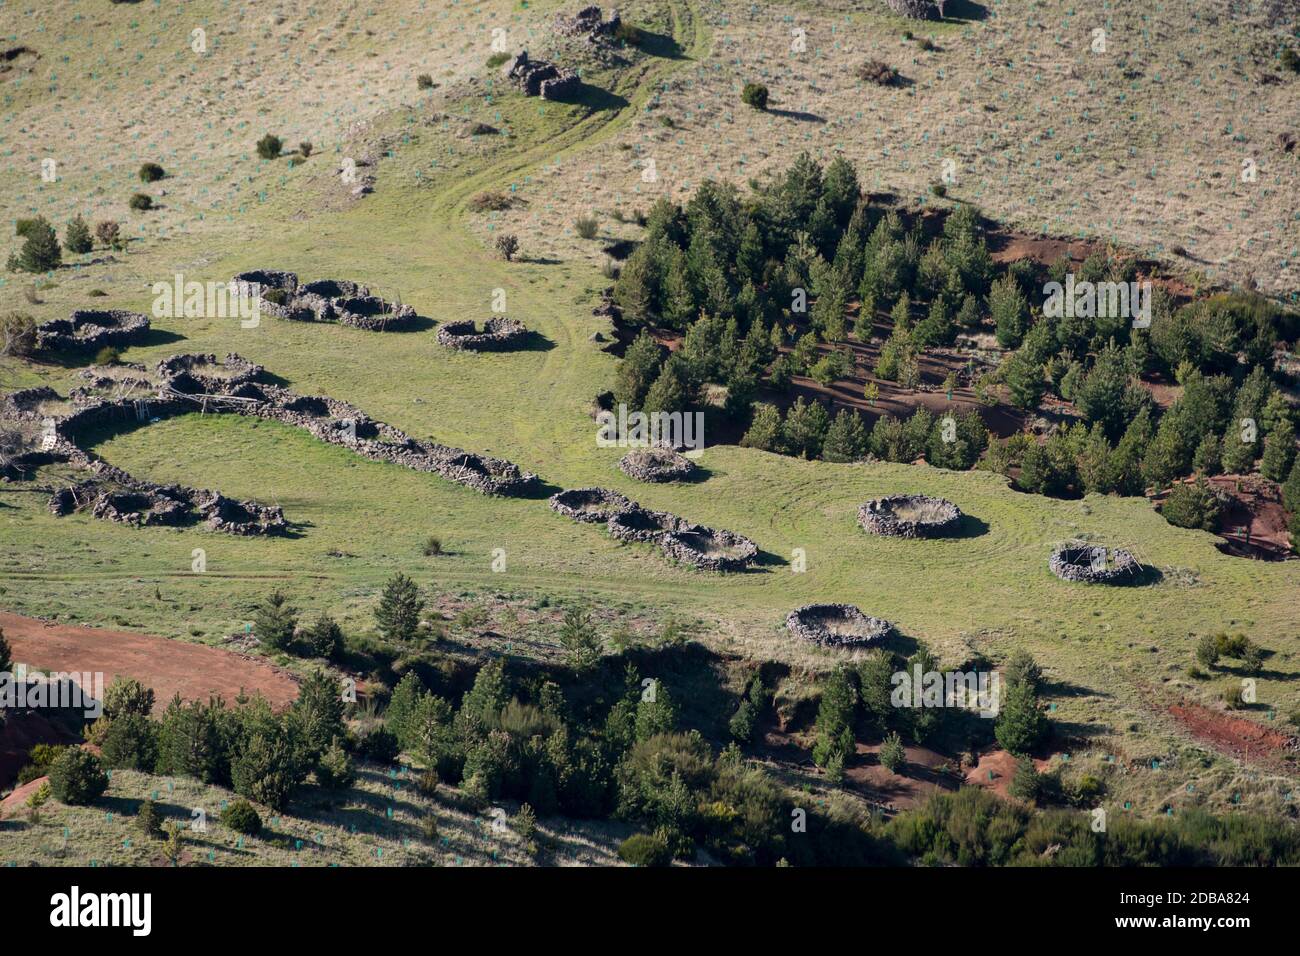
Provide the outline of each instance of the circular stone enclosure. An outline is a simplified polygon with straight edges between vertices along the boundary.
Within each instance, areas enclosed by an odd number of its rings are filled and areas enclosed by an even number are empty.
[[[617,513],[608,519],[607,527],[612,536],[624,541],[658,542],[666,533],[689,529],[698,528],[681,518],[668,512],[653,511],[637,506],[623,512]]]
[[[1055,549],[1049,560],[1049,567],[1056,576],[1067,581],[1088,583],[1115,584],[1131,583],[1139,578],[1142,566],[1132,553],[1124,549],[1108,549],[1099,545],[1076,542]]]
[[[705,570],[716,571],[740,571],[751,565],[758,553],[756,543],[744,536],[729,530],[696,527],[666,532],[661,539],[662,549],[672,558]]]
[[[619,468],[625,474],[635,479],[650,482],[667,482],[684,480],[690,477],[696,470],[696,464],[684,455],[670,448],[662,447],[636,448],[626,454],[619,462]]]
[[[498,317],[486,320],[480,333],[472,319],[445,323],[438,328],[436,340],[445,347],[462,350],[481,351],[503,351],[522,347],[528,335],[528,330],[521,321],[504,317]]]
[[[787,629],[797,637],[823,646],[834,647],[856,647],[867,646],[881,641],[893,631],[894,627],[890,622],[866,615],[856,606],[845,604],[809,604],[791,611],[786,620]]]
[[[636,504],[622,494],[608,489],[598,488],[581,488],[561,491],[548,499],[550,507],[558,513],[573,520],[590,523],[605,523],[613,516],[637,508]]]
[[[870,533],[903,538],[923,538],[949,536],[955,534],[961,526],[963,514],[956,505],[945,499],[923,495],[893,495],[865,502],[858,510],[858,519],[862,528]]]

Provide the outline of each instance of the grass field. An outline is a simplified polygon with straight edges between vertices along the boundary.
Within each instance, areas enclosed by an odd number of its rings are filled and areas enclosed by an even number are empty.
[[[277,423],[192,415],[103,438],[94,449],[110,462],[148,480],[179,482],[283,506],[296,535],[277,539],[239,539],[198,530],[135,530],[81,515],[53,518],[45,508],[55,475],[0,486],[0,601],[8,610],[210,641],[244,628],[251,605],[278,586],[306,611],[329,610],[354,631],[370,628],[373,597],[394,571],[435,592],[550,594],[703,620],[701,640],[734,654],[828,668],[837,658],[792,645],[780,625],[789,608],[816,600],[851,602],[927,642],[947,664],[1029,648],[1058,685],[1053,716],[1076,737],[1137,760],[1166,760],[1166,777],[1129,788],[1149,811],[1197,771],[1199,754],[1163,713],[1161,704],[1180,695],[1210,696],[1186,675],[1197,636],[1221,630],[1243,631],[1270,652],[1259,690],[1261,720],[1300,707],[1300,562],[1264,563],[1219,553],[1211,535],[1172,528],[1141,499],[1054,500],[1016,493],[987,472],[951,473],[923,466],[805,462],[734,447],[709,448],[701,461],[708,480],[683,486],[640,486],[617,471],[618,449],[598,449],[588,409],[616,361],[591,340],[601,259],[572,234],[572,217],[593,210],[648,208],[636,161],[652,145],[670,192],[710,173],[740,179],[785,164],[799,148],[828,157],[844,142],[875,165],[881,183],[921,193],[944,149],[898,153],[951,132],[986,162],[968,196],[991,214],[1060,232],[1080,221],[1077,197],[1113,203],[1145,158],[1109,177],[1118,193],[1092,197],[1064,158],[1060,168],[1040,166],[1043,151],[1069,153],[1093,135],[1070,123],[1066,148],[1033,141],[1023,131],[1051,124],[1058,94],[1081,102],[1106,76],[1085,74],[1071,93],[1027,86],[1026,63],[1000,70],[989,90],[964,81],[1006,44],[1059,13],[1060,4],[1000,2],[990,21],[937,28],[943,52],[900,59],[899,20],[883,15],[849,18],[839,7],[790,7],[811,34],[844,23],[798,71],[800,90],[774,89],[782,107],[835,117],[824,126],[781,116],[731,116],[729,142],[709,133],[732,108],[734,83],[757,70],[782,71],[774,46],[789,34],[779,7],[741,24],[722,21],[716,4],[637,2],[623,14],[675,38],[678,53],[636,55],[626,69],[584,75],[609,90],[567,107],[485,89],[492,23],[539,31],[559,5],[461,4],[470,18],[453,25],[434,4],[405,3],[374,35],[355,11],[321,57],[335,66],[270,70],[259,51],[306,17],[304,2],[279,4],[286,24],[235,20],[183,86],[141,85],[172,72],[189,23],[169,14],[165,27],[151,5],[111,7],[100,13],[109,84],[61,67],[76,4],[55,3],[37,13],[34,27],[0,8],[0,36],[27,38],[44,51],[38,76],[0,88],[8,118],[0,151],[32,167],[0,178],[4,215],[120,217],[139,161],[167,165],[165,208],[128,232],[138,240],[112,261],[62,269],[42,284],[39,304],[24,303],[13,275],[0,288],[6,305],[48,319],[94,302],[149,312],[152,282],[185,278],[221,280],[256,266],[359,281],[437,321],[488,317],[494,290],[505,289],[508,312],[544,337],[546,347],[498,356],[439,349],[431,331],[379,334],[264,319],[258,328],[243,330],[235,319],[157,319],[155,344],[128,349],[123,359],[148,364],[177,351],[241,353],[303,393],[325,393],[422,437],[511,459],[554,488],[601,484],[651,506],[751,536],[767,555],[759,569],[720,577],[669,565],[655,548],[618,545],[598,529],[554,516],[542,500],[491,499],[433,477],[352,456]],[[1138,201],[1117,221],[1088,222],[1086,232],[1142,244],[1155,253],[1198,228],[1183,214],[1192,205],[1212,210],[1203,245],[1188,245],[1227,274],[1265,265],[1275,287],[1294,286],[1295,159],[1256,200],[1195,176],[1154,207]],[[866,497],[921,491],[953,500],[979,522],[978,534],[931,542],[866,537],[856,526],[856,508]],[[1163,577],[1151,586],[1107,590],[1060,582],[1046,568],[1053,544],[1077,536],[1134,548]],[[859,120],[849,70],[862,55],[881,49],[917,84]],[[251,145],[264,130],[314,141],[318,151],[298,168],[260,162]],[[246,84],[219,117],[185,116],[186,98],[224,74]],[[0,373],[5,388],[73,385],[72,368],[6,363]],[[375,194],[354,201],[336,182],[339,159],[374,156]],[[466,203],[481,190],[517,190],[521,203],[496,219],[470,214]],[[1278,86],[1260,91],[1250,122],[1257,142],[1286,103]],[[1149,117],[1152,97],[1205,95],[1196,73],[1142,91]],[[46,149],[67,156],[65,181],[37,186],[39,158]],[[168,105],[154,141],[129,131],[150,121],[138,101],[146,94]],[[491,253],[490,240],[500,230],[518,232],[522,260],[507,264]],[[1029,97],[1014,129],[976,104]],[[1033,166],[1044,216],[1013,203]],[[1267,224],[1246,217],[1251,244],[1218,227],[1257,207],[1266,209]],[[231,14],[222,3],[187,4],[186,14],[224,25]],[[1212,788],[1225,803],[1243,785],[1225,762]],[[1144,189],[1157,193],[1187,172],[1171,154],[1168,167]],[[1218,107],[1246,99],[1248,84],[1230,76]],[[949,96],[982,121],[947,126]],[[725,167],[716,153],[764,154],[761,162]],[[464,136],[469,120],[492,124],[510,135]],[[450,554],[426,559],[419,546],[436,533]],[[1164,127],[1143,149],[1162,153],[1177,127]],[[654,116],[669,111],[692,135],[665,130]],[[440,87],[421,97],[414,76],[431,72]],[[207,573],[191,574],[192,549],[207,551]],[[788,564],[796,548],[807,551],[807,573]],[[494,549],[505,549],[508,570],[494,574]],[[1250,784],[1281,800],[1271,779]]]

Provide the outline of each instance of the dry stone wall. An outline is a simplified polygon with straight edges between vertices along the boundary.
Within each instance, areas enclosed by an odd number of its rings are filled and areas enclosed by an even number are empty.
[[[504,351],[520,348],[527,339],[528,331],[524,324],[517,320],[504,317],[495,317],[484,322],[481,333],[472,320],[455,321],[442,324],[437,331],[436,337],[439,344],[452,349],[479,351]]]
[[[143,314],[122,310],[76,310],[66,319],[55,319],[37,326],[36,332],[38,348],[44,350],[93,350],[109,346],[126,346],[139,341],[149,332],[150,320]]]
[[[860,647],[880,642],[893,631],[894,627],[890,622],[864,614],[858,607],[847,604],[809,604],[791,611],[786,618],[787,630],[801,639],[827,647]]]

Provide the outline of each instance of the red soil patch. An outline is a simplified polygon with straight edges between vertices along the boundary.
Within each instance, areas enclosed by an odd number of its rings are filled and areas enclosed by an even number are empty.
[[[25,809],[27,800],[30,795],[40,788],[42,784],[48,781],[48,776],[42,776],[18,787],[2,800],[0,800],[0,819],[12,818],[16,814]]]
[[[1226,496],[1215,531],[1222,539],[1218,549],[1229,555],[1269,560],[1284,560],[1292,556],[1286,511],[1283,504],[1279,485],[1257,475],[1220,475],[1206,479],[1209,486]],[[1158,505],[1167,497],[1167,493],[1153,496],[1152,501]]]
[[[79,738],[68,730],[47,720],[45,716],[33,711],[8,714],[0,728],[0,787],[4,787],[17,778],[19,771],[28,763],[31,750],[38,744],[65,744],[74,742]]]
[[[263,660],[212,647],[130,632],[53,623],[0,611],[0,626],[11,644],[13,660],[45,670],[103,672],[106,686],[117,675],[136,679],[153,689],[160,705],[179,693],[184,700],[207,700],[210,695],[219,694],[229,702],[242,691],[251,696],[259,694],[276,707],[289,704],[297,698],[297,681],[290,673]]]
[[[1238,717],[1197,704],[1185,702],[1169,706],[1169,713],[1194,737],[1220,752],[1244,760],[1275,765],[1283,763],[1284,757],[1296,750],[1296,739],[1243,717]]]
[[[1009,751],[996,749],[981,755],[977,764],[966,772],[964,783],[968,786],[977,786],[991,791],[1004,798],[1008,798],[1008,788],[1016,770],[1016,759]],[[1035,767],[1040,773],[1049,770],[1051,766],[1051,758],[1043,759],[1034,758]]]
[[[1106,251],[1101,243],[1001,232],[993,232],[988,235],[988,244],[993,260],[998,263],[1007,263],[1019,260],[1029,259],[1048,266],[1053,265],[1064,256],[1077,263],[1082,262],[1095,251]]]

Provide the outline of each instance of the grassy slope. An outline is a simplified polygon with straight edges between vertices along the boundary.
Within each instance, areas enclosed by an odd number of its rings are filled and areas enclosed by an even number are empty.
[[[651,548],[615,546],[599,529],[566,523],[538,501],[492,500],[437,479],[363,461],[276,424],[191,416],[112,438],[98,448],[107,459],[147,478],[180,481],[282,504],[291,520],[309,523],[300,538],[266,541],[235,539],[199,531],[131,530],[84,517],[53,519],[33,486],[0,490],[4,603],[16,610],[120,623],[175,636],[225,634],[248,619],[248,605],[274,583],[284,585],[305,608],[329,608],[362,627],[373,591],[392,570],[404,569],[432,588],[515,589],[588,596],[722,619],[713,639],[756,654],[828,664],[831,658],[787,645],[777,626],[786,609],[813,600],[848,600],[896,622],[955,662],[975,647],[996,655],[1026,645],[1076,694],[1061,699],[1057,717],[1083,731],[1115,731],[1132,753],[1170,755],[1169,737],[1129,735],[1128,724],[1156,731],[1144,708],[1150,685],[1183,672],[1197,633],[1238,627],[1277,653],[1260,688],[1260,699],[1285,709],[1295,704],[1298,565],[1263,565],[1220,556],[1208,535],[1171,529],[1140,500],[1061,502],[1016,494],[994,477],[896,465],[846,466],[801,462],[732,447],[707,452],[708,482],[682,487],[639,487],[616,471],[617,450],[596,448],[586,404],[608,382],[615,361],[587,340],[603,323],[589,315],[600,277],[588,264],[498,261],[464,225],[464,202],[478,190],[517,184],[527,200],[533,180],[617,132],[683,60],[657,60],[620,82],[627,109],[547,108],[515,96],[468,104],[472,116],[512,128],[515,137],[478,150],[397,110],[377,125],[416,132],[381,168],[376,195],[308,222],[293,221],[304,195],[252,170],[251,195],[270,185],[266,203],[252,203],[237,233],[203,232],[139,246],[123,265],[87,270],[95,282],[129,274],[103,303],[148,309],[147,284],[184,266],[190,277],[220,279],[253,265],[294,269],[308,277],[341,276],[393,290],[434,320],[486,315],[493,288],[506,288],[510,310],[553,343],[552,349],[497,356],[449,355],[426,333],[383,335],[270,321],[248,332],[225,320],[158,321],[185,341],[130,350],[127,359],[149,362],[178,350],[240,351],[304,392],[328,392],[416,434],[508,457],[560,487],[601,483],[685,516],[749,534],[778,559],[752,574],[719,578],[671,567]],[[945,495],[989,526],[986,534],[951,542],[915,543],[868,538],[855,528],[854,511],[863,498],[904,490]],[[1145,559],[1170,571],[1162,585],[1134,590],[1092,589],[1058,582],[1045,569],[1051,544],[1078,533],[1137,547]],[[706,29],[676,4],[677,30],[691,58],[707,49]],[[66,391],[67,369],[7,369],[13,382],[48,381]],[[418,557],[418,542],[438,533],[454,554],[434,560]],[[84,302],[64,281],[42,312]],[[808,550],[809,571],[795,576],[783,562],[797,546]],[[191,548],[207,549],[208,574],[189,574]],[[508,572],[495,576],[488,568],[493,548],[507,549]],[[459,166],[446,168],[449,144]],[[324,187],[304,178],[302,191]]]

